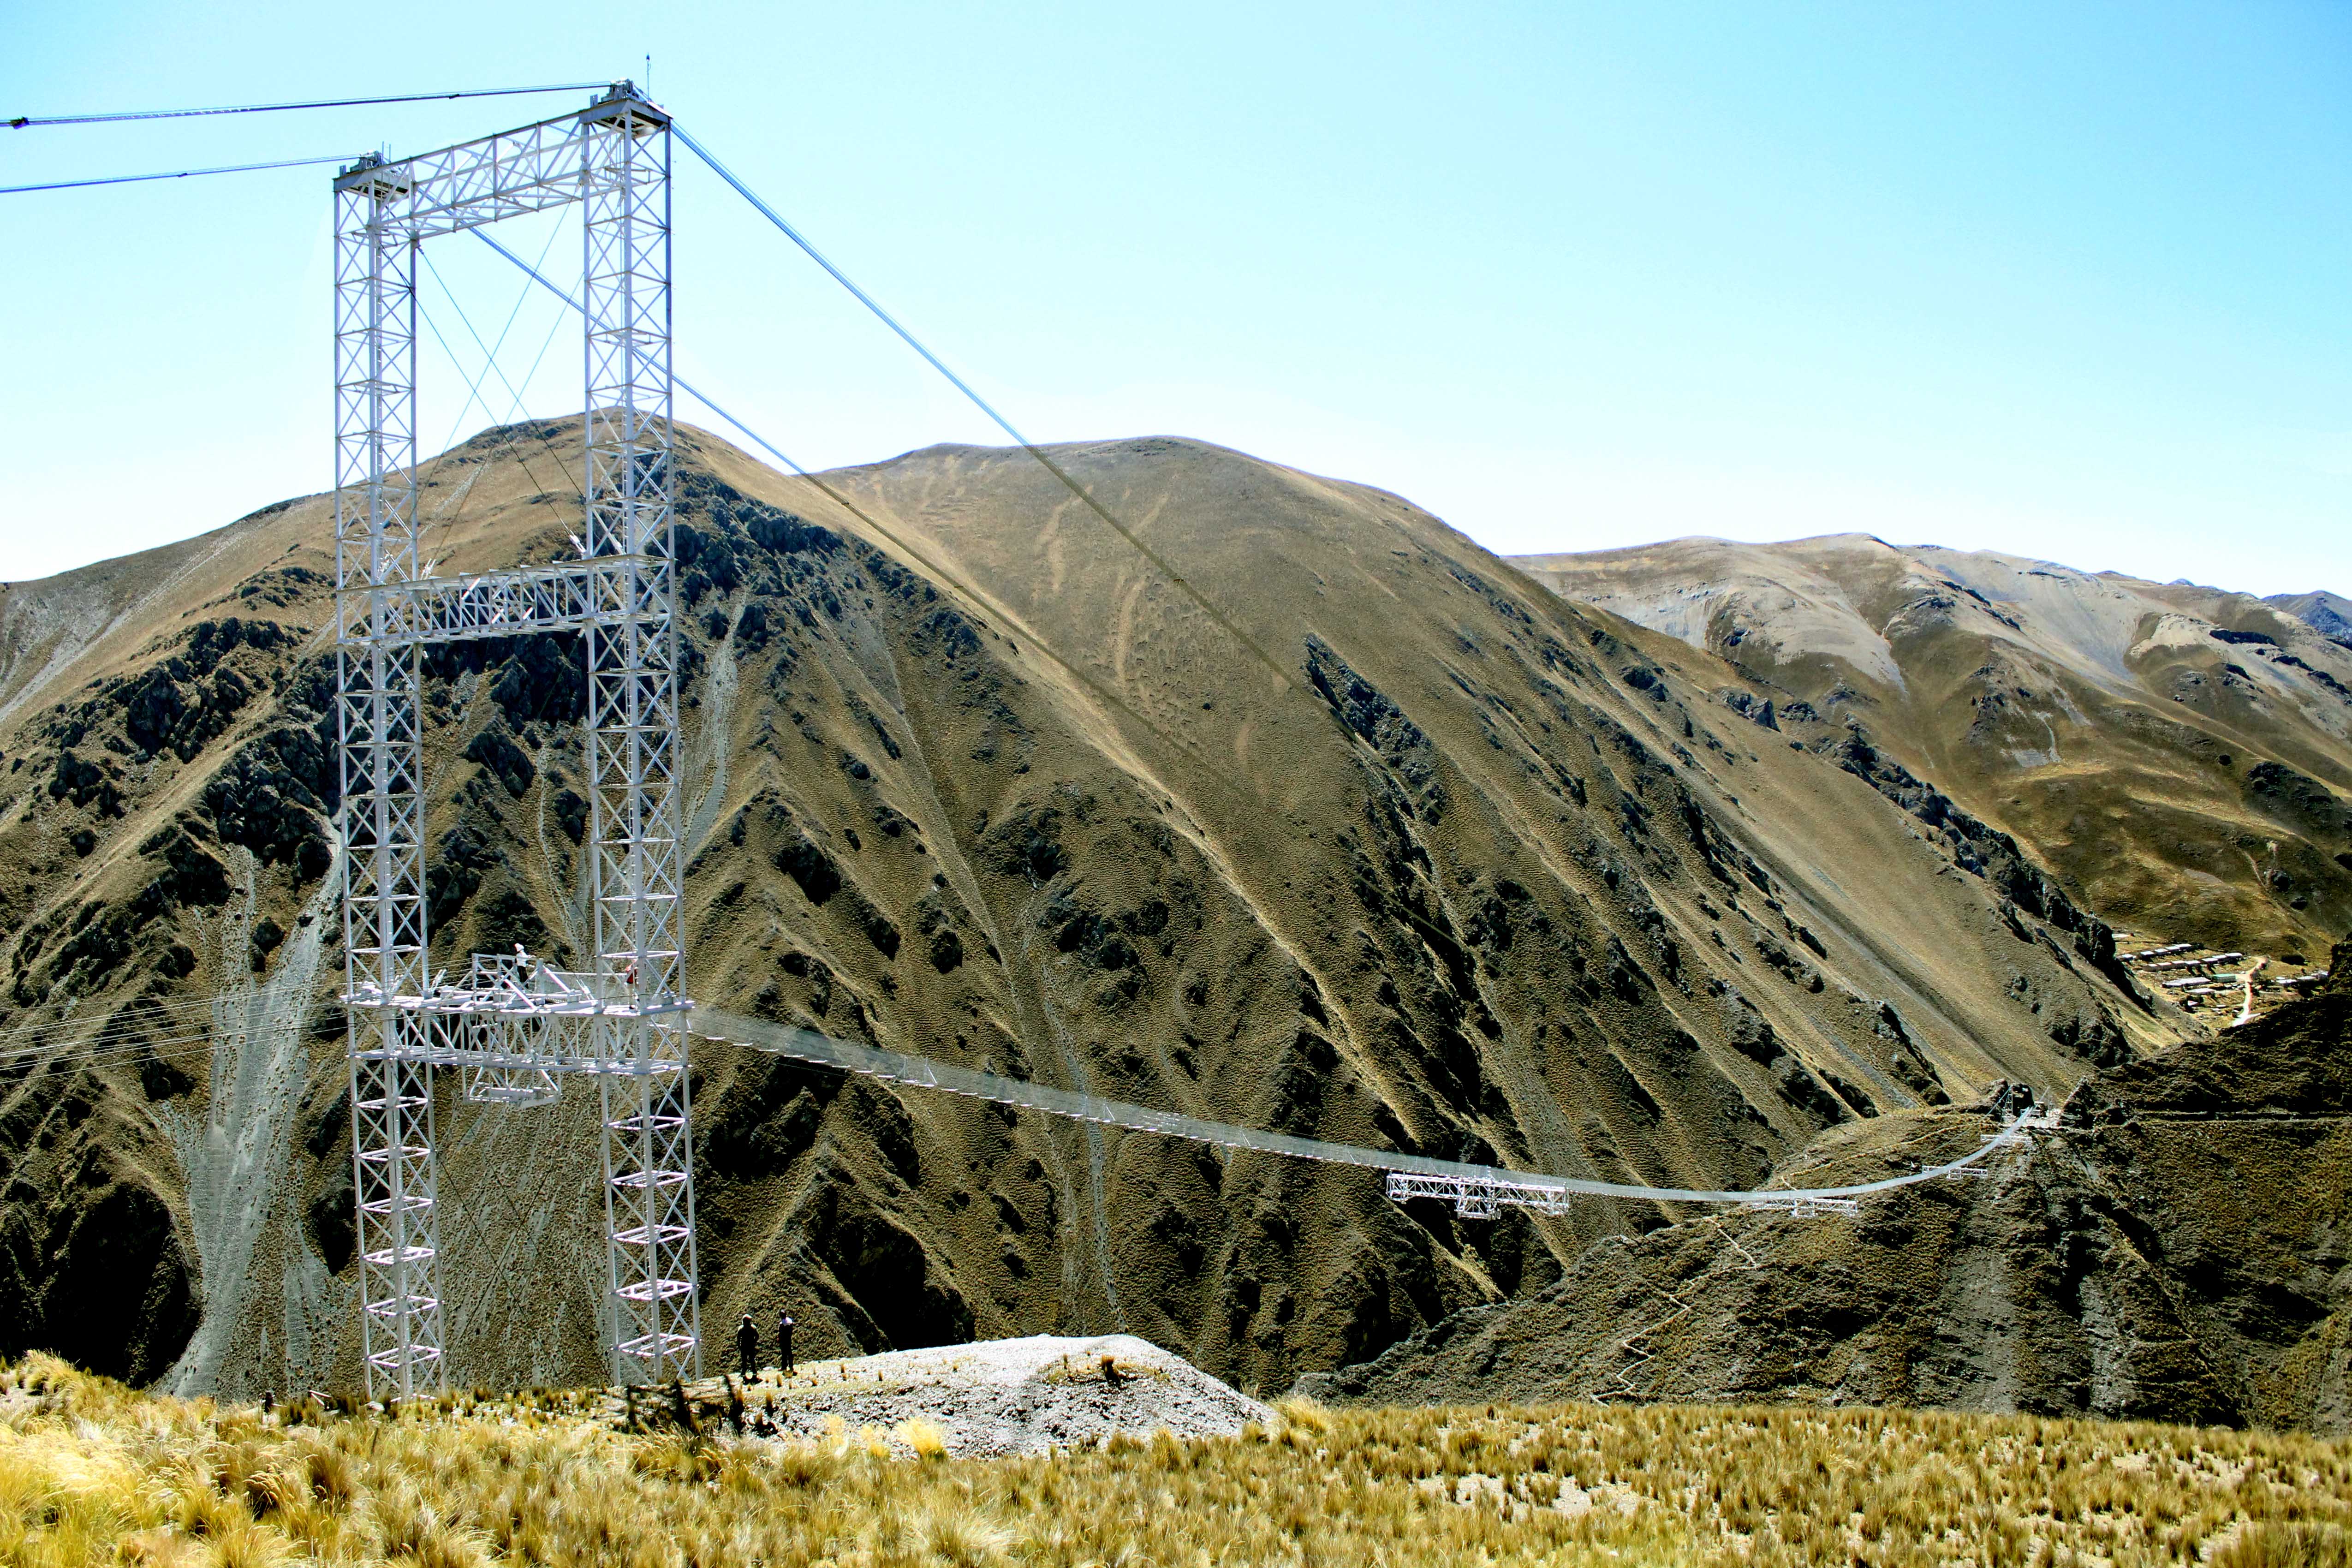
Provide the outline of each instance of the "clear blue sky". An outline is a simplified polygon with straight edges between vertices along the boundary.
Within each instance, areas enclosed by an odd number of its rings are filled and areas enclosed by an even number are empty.
[[[0,56],[0,116],[639,75],[651,50],[653,92],[1040,439],[1178,432],[1400,491],[1501,552],[1588,549],[1698,531],[1759,540],[1849,529],[2263,592],[2352,587],[2352,9],[2341,5],[1664,4],[1481,5],[608,5],[191,6],[16,0]],[[0,578],[17,580],[191,533],[330,480],[326,170],[0,198],[0,419],[8,432]],[[685,167],[677,198],[680,364],[804,462],[832,466],[994,433],[703,171]],[[520,122],[565,98],[0,133],[0,184],[364,150],[415,151]],[[513,376],[555,335],[522,405],[538,414],[578,406],[577,337],[533,301],[507,339]],[[485,336],[506,322],[517,285],[480,247],[447,240],[434,254]],[[436,362],[422,421],[432,438],[506,417],[514,400],[459,417],[460,381]],[[436,321],[479,363],[436,286]]]

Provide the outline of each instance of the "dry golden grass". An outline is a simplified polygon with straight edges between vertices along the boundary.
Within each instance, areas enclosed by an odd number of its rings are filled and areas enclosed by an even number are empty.
[[[147,1396],[38,1355],[0,1374],[0,1563],[215,1564],[390,1561],[437,1568],[491,1563],[951,1565],[1615,1563],[2123,1564],[2207,1562],[2222,1568],[2352,1563],[2352,1472],[2341,1444],[2216,1430],[1911,1413],[1684,1407],[1330,1411],[1291,1402],[1276,1426],[1234,1439],[1118,1441],[1106,1447],[1024,1459],[946,1460],[932,1430],[900,1434],[922,1460],[895,1459],[877,1434],[837,1431],[811,1443],[729,1445],[625,1434],[592,1419],[581,1395],[457,1396],[382,1417],[267,1424],[252,1410]]]

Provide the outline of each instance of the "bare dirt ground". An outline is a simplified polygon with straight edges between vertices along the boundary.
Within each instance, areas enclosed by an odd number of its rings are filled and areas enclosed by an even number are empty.
[[[1174,1354],[1137,1337],[1120,1334],[1088,1338],[1040,1335],[802,1363],[789,1379],[772,1365],[747,1381],[729,1376],[704,1379],[685,1388],[700,1424],[730,1422],[730,1393],[743,1401],[748,1434],[789,1441],[859,1433],[908,1452],[908,1422],[925,1421],[940,1429],[946,1453],[959,1457],[1002,1457],[1096,1445],[1121,1434],[1145,1438],[1162,1429],[1178,1437],[1234,1436],[1251,1422],[1272,1423],[1276,1414]],[[673,1421],[675,1400],[639,1390],[633,1407],[642,1422]],[[607,1394],[614,1415],[626,1424],[633,1406],[626,1390]]]

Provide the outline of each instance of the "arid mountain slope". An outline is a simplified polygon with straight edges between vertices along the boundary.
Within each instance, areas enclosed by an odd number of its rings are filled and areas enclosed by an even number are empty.
[[[2337,947],[2327,988],[2230,1033],[2105,1071],[2076,1089],[2054,1130],[1988,1178],[1917,1185],[1864,1199],[1857,1218],[1719,1215],[1592,1247],[1552,1289],[1532,1300],[1465,1310],[1368,1363],[1306,1381],[1321,1396],[1393,1404],[1626,1397],[1922,1405],[2352,1432],[2352,1285],[2346,1243],[2352,1200],[2352,942]],[[1990,1118],[1945,1111],[1885,1119],[1824,1138],[1808,1180],[1867,1180],[1969,1148]]]
[[[1856,734],[2021,843],[2092,910],[2133,933],[2277,956],[2321,953],[2352,920],[2352,651],[2282,606],[2189,584],[2164,585],[1997,554],[1893,546],[1870,536],[1843,535],[1761,546],[1700,538],[1592,554],[1520,557],[1514,563],[1564,595],[1612,612],[1721,656],[1776,699],[1775,719],[1790,735],[1822,747]]]
[[[2315,591],[2302,594],[2269,595],[2263,602],[2302,621],[2325,636],[2340,640],[2352,637],[2352,601],[2332,592]]]
[[[698,433],[679,451],[692,986],[714,1005],[1226,1121],[1562,1172],[1749,1184],[1828,1129],[2023,1079],[2049,1093],[2196,1026],[2126,990],[2108,935],[2000,836],[1885,765],[1810,754],[1753,720],[1765,693],[1710,655],[1557,598],[1398,498],[1179,439],[1099,442],[1055,453],[1151,552],[1124,541],[1021,453],[941,447],[827,477],[850,507]],[[310,497],[150,556],[10,589],[0,608],[15,717],[0,736],[0,963],[20,1056],[0,1098],[0,1333],[183,1389],[348,1384],[354,1373],[348,1178],[331,805],[329,499]],[[699,1055],[696,1116],[707,1325],[789,1305],[813,1353],[1052,1330],[1139,1332],[1252,1389],[1364,1358],[1462,1306],[1540,1290],[1599,1237],[1662,1217],[1625,1205],[1477,1229],[1386,1203],[1375,1176],[1038,1121],[715,1047]],[[467,646],[428,664],[436,949],[580,951],[577,647],[549,637]],[[599,1376],[593,1098],[526,1112],[467,1106],[444,1088],[441,1193],[453,1374],[468,1383]],[[576,523],[577,424],[492,430],[424,468],[427,552],[447,572],[551,559]],[[110,1055],[58,1058],[58,1044],[103,1037]]]

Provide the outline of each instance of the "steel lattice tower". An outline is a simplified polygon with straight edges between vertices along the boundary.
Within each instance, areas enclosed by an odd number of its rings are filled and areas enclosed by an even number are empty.
[[[336,177],[337,630],[348,1024],[364,1361],[371,1391],[403,1397],[446,1382],[436,1221],[432,1068],[457,1068],[467,1099],[509,1107],[547,1103],[567,1072],[593,1074],[600,1083],[614,1377],[646,1383],[699,1371],[698,1298],[690,1152],[676,777],[678,752],[672,525],[669,118],[625,82],[583,111],[397,163],[368,158]],[[415,253],[426,239],[577,202],[583,207],[586,479],[583,554],[552,565],[467,577],[421,576],[415,516]],[[528,955],[476,955],[460,984],[428,972],[420,649],[431,643],[560,630],[582,634],[588,682],[589,858],[596,950],[586,970],[560,972]]]

